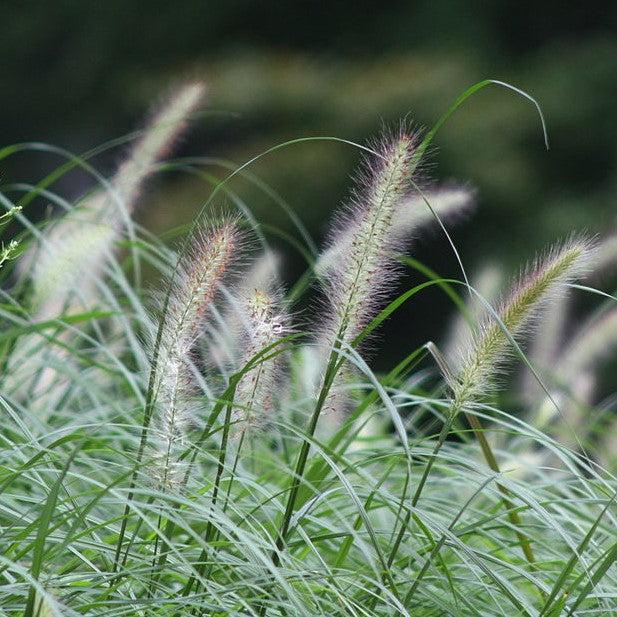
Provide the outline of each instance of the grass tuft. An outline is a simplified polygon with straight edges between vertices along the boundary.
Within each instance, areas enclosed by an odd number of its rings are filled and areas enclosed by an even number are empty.
[[[492,84],[510,89],[539,106],[529,95],[505,83],[486,80],[467,89],[422,138],[402,128],[370,146],[334,137],[300,138],[276,145],[236,168],[222,161],[218,174],[201,169],[215,159],[179,159],[173,168],[206,177],[213,190],[180,245],[172,249],[133,220],[135,205],[147,179],[157,170],[205,93],[202,83],[179,88],[156,112],[113,177],[105,181],[88,158],[60,152],[67,160],[39,183],[25,186],[19,205],[0,193],[6,212],[0,223],[18,222],[25,230],[4,249],[0,395],[0,612],[4,615],[209,616],[366,616],[507,615],[548,617],[617,614],[617,512],[609,434],[597,435],[587,425],[596,416],[611,427],[612,394],[598,404],[605,366],[614,353],[614,295],[573,281],[596,281],[595,265],[605,272],[613,266],[614,243],[609,237],[592,260],[592,243],[577,234],[537,259],[493,308],[503,276],[499,265],[486,270],[469,286],[459,253],[446,227],[470,213],[474,192],[458,186],[419,188],[419,169],[431,143],[453,113],[475,93]],[[296,227],[291,232],[260,225],[230,185],[243,177],[271,196],[277,193],[248,171],[261,157],[318,140],[354,147],[366,158],[349,202],[337,213],[329,242],[319,256],[299,217],[278,201]],[[582,398],[573,427],[585,434],[585,448],[555,430],[560,414],[543,417],[521,380],[507,381],[505,368],[516,362],[538,374],[520,346],[526,338],[534,339],[565,290],[590,292],[598,307],[576,327],[556,329],[574,335],[564,342],[549,333],[554,364],[544,368],[539,386],[566,416],[574,398]],[[462,314],[443,335],[445,354],[431,341],[415,349],[400,339],[398,364],[381,373],[370,368],[365,343],[387,318],[430,288]],[[414,241],[435,218],[462,270],[462,280],[443,277],[413,257]],[[87,169],[100,183],[84,198],[73,200],[56,192],[57,181],[76,168]],[[307,259],[306,273],[286,292],[277,272],[285,260],[285,243]],[[66,212],[39,224],[28,219],[28,206],[43,198]],[[240,213],[216,217],[212,205],[226,194]],[[399,289],[405,267],[422,276],[420,283]],[[2,159],[29,150],[23,145],[0,150]],[[265,247],[262,253],[248,251],[255,238]],[[581,394],[579,380],[594,386]],[[276,254],[266,247],[276,238]]]

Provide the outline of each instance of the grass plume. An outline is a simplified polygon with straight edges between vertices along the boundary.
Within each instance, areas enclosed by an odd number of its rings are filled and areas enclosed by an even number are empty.
[[[187,126],[190,116],[203,99],[206,86],[201,82],[192,82],[180,86],[160,107],[134,144],[116,173],[111,179],[107,190],[97,190],[43,230],[36,245],[29,247],[21,261],[20,272],[29,279],[31,291],[29,306],[33,323],[53,319],[72,309],[90,310],[100,298],[96,285],[104,278],[105,269],[112,263],[117,243],[123,236],[145,182],[155,169],[156,163],[169,152]],[[55,400],[65,393],[67,378],[59,374],[51,367],[61,365],[68,354],[59,346],[54,349],[42,368],[34,376],[20,374],[18,367],[23,365],[24,356],[35,354],[42,342],[38,336],[24,337],[10,359],[11,375],[18,376],[17,383],[10,382],[7,387],[18,398],[23,398],[26,389],[31,388],[41,399],[40,406],[43,410],[55,406]],[[65,331],[60,336],[60,342],[66,345],[69,333]]]
[[[471,337],[466,346],[459,351],[460,360],[457,364],[461,367],[452,386],[454,395],[454,406],[458,411],[473,401],[481,400],[494,386],[495,379],[513,352],[509,335],[516,340],[522,338],[531,331],[535,320],[557,294],[563,293],[566,284],[578,278],[587,268],[591,247],[589,241],[582,239],[572,239],[559,246],[551,248],[545,256],[538,259],[523,273],[510,295],[501,302],[497,310],[499,321],[492,315],[488,316],[480,326],[478,333]]]
[[[424,191],[422,196],[414,192],[402,197],[395,207],[394,218],[396,222],[390,229],[389,236],[394,248],[400,249],[411,239],[415,239],[416,235],[436,222],[434,214],[425,204],[425,198],[435,213],[441,220],[454,222],[468,215],[474,207],[475,192],[466,186],[446,185]],[[315,266],[315,271],[319,277],[324,277],[340,268],[340,260],[345,258],[346,253],[352,249],[357,228],[353,220],[346,220],[341,223],[340,228],[333,237],[328,248],[321,254]]]
[[[507,297],[501,301],[495,314],[491,313],[483,321],[477,331],[470,336],[468,342],[459,352],[460,358],[456,365],[458,369],[454,376],[449,370],[443,372],[452,393],[449,415],[414,496],[415,505],[437,455],[443,445],[451,424],[460,412],[464,412],[480,445],[482,453],[490,469],[496,473],[502,473],[497,458],[487,439],[480,419],[471,412],[474,405],[481,401],[494,389],[496,379],[512,354],[512,344],[531,331],[540,313],[563,289],[567,283],[579,277],[586,269],[591,251],[591,243],[585,239],[572,238],[563,244],[550,249],[523,272]],[[535,570],[536,558],[529,539],[521,529],[522,521],[514,505],[510,491],[504,484],[498,482],[497,487],[502,495],[509,519],[516,532],[522,551],[530,567]],[[398,540],[403,538],[400,532]]]
[[[183,254],[172,283],[160,339],[159,353],[154,380],[155,399],[158,413],[159,452],[162,456],[161,468],[164,486],[178,475],[173,472],[173,456],[185,442],[185,431],[190,420],[193,388],[190,371],[192,352],[203,330],[210,308],[218,295],[222,284],[241,255],[241,234],[235,220],[225,220],[204,231],[199,231],[192,242],[190,250]]]
[[[245,293],[242,299],[242,309],[245,319],[241,346],[244,352],[238,366],[242,368],[255,361],[257,355],[265,352],[266,356],[261,358],[243,375],[238,383],[235,401],[237,408],[234,419],[236,423],[235,430],[241,432],[251,427],[263,426],[272,412],[280,383],[283,359],[280,354],[273,346],[291,331],[288,317],[282,304],[280,293],[269,285],[264,288],[255,288]]]
[[[412,186],[412,163],[417,137],[402,130],[392,138],[383,140],[379,148],[380,159],[371,163],[367,162],[359,174],[359,187],[338,221],[338,230],[333,231],[329,251],[341,243],[349,248],[341,251],[334,267],[327,270],[327,275],[321,282],[324,293],[324,313],[323,333],[317,344],[324,358],[341,344],[351,345],[380,307],[386,295],[393,287],[398,271],[394,257],[400,244],[400,237],[393,233],[396,214],[403,200],[408,197]],[[339,412],[343,398],[340,389],[346,378],[346,368],[342,368],[331,388],[332,394],[324,409]]]
[[[203,99],[206,86],[201,82],[192,82],[179,87],[159,108],[136,141],[110,181],[108,190],[95,192],[44,231],[36,255],[32,257],[31,279],[33,292],[32,305],[37,307],[36,318],[44,319],[54,316],[66,309],[70,294],[80,297],[92,297],[94,283],[101,274],[113,251],[115,242],[122,236],[127,218],[131,216],[145,182],[155,170],[155,166],[172,148],[187,127],[189,118]]]

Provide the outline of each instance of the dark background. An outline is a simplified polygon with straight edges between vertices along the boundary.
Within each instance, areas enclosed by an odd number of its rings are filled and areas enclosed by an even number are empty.
[[[211,89],[207,108],[224,112],[201,117],[179,154],[218,157],[240,163],[285,139],[326,134],[360,142],[410,112],[418,126],[431,126],[463,89],[486,77],[507,81],[536,96],[546,114],[551,151],[544,150],[539,120],[532,106],[512,93],[494,87],[483,91],[467,102],[438,136],[430,173],[435,181],[458,179],[478,187],[478,210],[471,220],[451,230],[470,272],[486,261],[497,261],[511,270],[541,247],[577,228],[606,234],[614,229],[617,185],[617,5],[609,2],[456,2],[451,0],[323,2],[296,1],[266,2],[168,2],[136,0],[96,2],[3,2],[0,44],[1,134],[3,145],[24,141],[46,142],[80,153],[140,126],[149,107],[177,81],[190,76],[205,76]],[[295,145],[263,159],[251,168],[291,205],[319,241],[332,211],[348,192],[349,175],[360,158],[356,149],[329,141]],[[140,205],[140,221],[159,233],[191,218],[208,194],[208,186],[186,174],[166,174],[152,182]],[[385,328],[395,356],[408,352],[412,343],[438,338],[450,307],[437,291],[427,293]],[[62,162],[57,156],[29,151],[0,163],[1,182],[36,181]],[[413,254],[444,275],[458,275],[452,251],[437,231],[418,244]],[[261,220],[293,231],[269,197],[239,180],[233,186]],[[54,187],[67,197],[75,197],[88,188],[87,178],[71,173]],[[117,149],[96,158],[94,162],[105,175],[111,173],[123,152]],[[294,249],[283,247],[288,258],[287,279],[293,279],[303,268]],[[45,203],[40,200],[31,207],[44,211]],[[399,345],[408,336],[411,345]]]

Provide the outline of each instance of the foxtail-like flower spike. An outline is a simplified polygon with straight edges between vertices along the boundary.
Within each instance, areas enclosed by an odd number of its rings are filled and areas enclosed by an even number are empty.
[[[160,108],[130,151],[128,156],[110,182],[110,193],[98,191],[84,201],[80,207],[68,213],[45,232],[42,239],[41,254],[33,263],[31,274],[33,290],[33,304],[40,319],[52,317],[64,309],[69,296],[78,287],[82,296],[101,273],[107,260],[112,252],[114,243],[123,232],[125,222],[113,206],[114,199],[119,200],[127,216],[132,213],[144,182],[154,170],[155,165],[173,146],[186,127],[190,116],[203,98],[206,86],[199,81],[182,86]]]
[[[102,275],[113,254],[115,244],[124,232],[125,217],[131,215],[144,182],[154,170],[156,162],[170,150],[185,128],[190,115],[201,101],[205,91],[205,85],[199,81],[181,87],[163,104],[147,126],[110,182],[110,191],[97,191],[43,232],[39,246],[26,252],[20,261],[21,271],[30,277],[32,293],[32,318],[37,321],[52,319],[65,311],[73,304],[89,304],[95,298],[97,281]],[[48,362],[38,377],[33,398],[38,408],[47,409],[54,407],[49,397],[61,396],[66,380],[59,378]],[[9,361],[13,367],[23,364],[23,358],[31,354],[40,342],[38,337],[27,337],[20,345]],[[30,379],[20,376],[16,381],[14,394],[19,397],[29,388]],[[68,355],[61,347],[53,352],[60,359]],[[120,216],[115,204],[121,206],[126,216]],[[66,339],[68,334],[64,331],[59,337]],[[17,368],[11,374],[21,374]]]
[[[577,376],[589,369],[594,371],[596,363],[613,350],[617,340],[615,336],[611,336],[610,326],[614,318],[607,312],[594,316],[578,329],[578,333],[573,341],[567,343],[565,335],[570,309],[570,292],[560,298],[543,317],[541,326],[531,345],[529,356],[533,366],[549,379],[572,384],[578,381],[590,381],[590,377],[578,380]],[[600,240],[595,251],[593,268],[584,279],[587,284],[596,283],[613,271],[617,260],[617,234],[613,233]],[[545,399],[545,393],[530,370],[526,369],[521,380],[522,397],[530,408],[543,410],[539,413],[545,421],[556,412],[554,404]],[[593,388],[572,388],[572,392],[591,392]]]
[[[492,315],[488,316],[461,351],[458,374],[451,386],[454,394],[453,411],[459,411],[483,397],[493,388],[495,379],[512,353],[511,341],[504,331],[504,327],[515,340],[520,339],[532,329],[538,316],[564,288],[566,284],[581,276],[585,272],[592,244],[584,239],[571,239],[562,246],[551,249],[543,258],[539,259],[522,275],[510,294],[498,307],[497,314],[501,323]]]
[[[173,93],[154,115],[142,135],[134,145],[129,156],[120,166],[112,182],[112,186],[116,190],[126,209],[132,211],[144,181],[152,172],[155,164],[170,152],[175,143],[186,129],[189,119],[203,99],[205,92],[205,83],[198,81],[186,84]]]
[[[229,307],[219,327],[213,329],[208,350],[210,359],[219,370],[225,373],[231,365],[232,370],[236,370],[239,361],[246,351],[242,348],[242,342],[247,323],[247,300],[256,290],[268,294],[274,294],[278,302],[280,294],[274,291],[280,287],[279,275],[280,259],[279,255],[267,249],[256,258],[241,279],[234,293],[230,298]]]
[[[192,382],[191,375],[191,353],[202,331],[210,309],[231,269],[240,256],[242,238],[236,222],[230,219],[202,233],[195,238],[191,250],[184,255],[173,279],[162,329],[154,382],[155,386],[159,439],[162,485],[173,485],[177,476],[175,458],[176,448],[184,443],[185,432],[191,417]]]
[[[412,163],[416,142],[415,136],[401,131],[399,135],[383,143],[380,150],[380,158],[375,165],[367,164],[360,176],[361,187],[341,218],[340,231],[333,234],[329,247],[336,247],[340,241],[348,247],[337,256],[335,267],[328,268],[327,275],[321,279],[325,295],[325,320],[322,337],[318,340],[317,345],[325,359],[331,350],[343,344],[352,344],[382,304],[384,297],[396,278],[397,267],[393,257],[401,241],[393,231],[399,206],[408,195],[411,187]],[[330,399],[325,406],[325,410],[341,409],[339,387],[346,379],[346,369],[342,368],[332,386]]]
[[[117,236],[113,227],[91,220],[79,219],[68,213],[65,218],[55,226],[46,234],[44,251],[35,262],[32,272],[32,306],[36,309],[35,317],[40,320],[49,319],[61,314],[67,307],[70,296],[77,291],[82,296],[92,290],[97,277],[101,274],[107,259],[111,254],[112,248]]]
[[[272,289],[255,288],[245,291],[241,301],[244,318],[244,332],[241,338],[242,356],[239,363],[239,369],[250,367],[242,376],[237,386],[235,400],[236,411],[234,415],[234,431],[237,435],[248,428],[263,426],[272,410],[278,384],[281,378],[284,359],[280,349],[275,344],[291,332],[289,318],[282,304],[281,295]],[[263,353],[262,357],[257,357],[259,353]]]

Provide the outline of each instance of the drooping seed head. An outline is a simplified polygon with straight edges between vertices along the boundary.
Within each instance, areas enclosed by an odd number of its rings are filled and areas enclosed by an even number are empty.
[[[142,135],[135,143],[129,156],[121,165],[112,181],[112,185],[128,211],[132,210],[144,180],[152,173],[154,166],[160,159],[168,154],[186,128],[191,115],[202,101],[205,94],[205,83],[198,81],[185,84],[172,93],[152,117]]]
[[[571,239],[562,246],[551,249],[543,258],[537,259],[534,263],[520,278],[508,297],[502,301],[497,310],[500,322],[493,315],[489,315],[461,352],[460,368],[454,388],[455,405],[459,408],[484,396],[492,387],[496,376],[512,352],[510,341],[503,328],[516,340],[532,329],[535,321],[542,310],[558,294],[563,291],[564,286],[585,272],[592,248],[589,241],[582,239]]]
[[[113,206],[114,200],[119,200],[126,215],[130,215],[134,209],[138,196],[145,181],[154,170],[156,162],[169,152],[186,127],[190,116],[205,95],[205,85],[200,82],[192,82],[180,87],[160,108],[130,151],[127,157],[111,180],[109,193],[98,191],[89,196],[77,207],[66,214],[43,233],[39,247],[21,260],[30,270],[33,292],[32,304],[38,318],[45,319],[57,314],[67,303],[71,295],[86,297],[93,294],[94,283],[102,274],[105,266],[113,252],[114,245],[123,232],[125,222]]]
[[[106,260],[109,256],[115,239],[115,232],[111,227],[74,217],[72,221],[63,221],[52,229],[44,239],[45,245],[43,252],[35,261],[32,270],[32,290],[31,305],[38,319],[42,320],[56,316],[62,312],[73,295],[78,297],[84,293],[87,287],[101,275]]]

